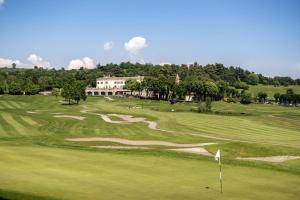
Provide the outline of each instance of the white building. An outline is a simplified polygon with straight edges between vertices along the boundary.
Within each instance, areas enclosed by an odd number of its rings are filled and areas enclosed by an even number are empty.
[[[130,79],[134,79],[138,81],[138,82],[142,82],[144,78],[143,76],[129,77],[113,77],[108,76],[104,77],[101,77],[96,79],[96,88],[86,88],[86,94],[90,96],[96,96],[115,95],[123,95],[128,94],[131,92],[128,90],[126,90],[123,88],[125,84],[126,80]]]
[[[134,77],[105,77],[97,78],[96,81],[96,88],[101,89],[123,89],[124,85],[125,85],[125,81],[129,79],[134,79],[140,82],[142,81],[144,77],[142,76],[138,76]]]

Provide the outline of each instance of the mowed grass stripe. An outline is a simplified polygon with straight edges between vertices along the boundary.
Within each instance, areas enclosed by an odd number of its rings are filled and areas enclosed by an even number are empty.
[[[7,133],[4,129],[4,124],[1,118],[0,119],[0,136],[3,136],[1,135],[5,136],[4,135],[7,136],[9,135]]]
[[[271,126],[262,122],[256,123],[249,118],[245,119],[239,119],[238,122],[239,126],[237,127],[235,126],[234,119],[224,121],[224,119],[222,124],[216,120],[211,119],[211,116],[208,116],[208,118],[202,118],[197,120],[193,119],[189,120],[188,118],[181,118],[176,120],[182,125],[186,125],[187,128],[192,128],[201,132],[205,132],[212,135],[220,137],[224,137],[226,138],[243,140],[258,141],[258,142],[263,140],[272,143],[278,143],[278,140],[281,140],[281,143],[287,145],[290,141],[293,146],[297,145],[297,139],[300,139],[300,135],[296,131],[282,128],[280,127]],[[213,118],[217,118],[220,116],[213,116]]]
[[[29,125],[34,126],[39,126],[40,124],[35,121],[31,118],[26,116],[21,116],[21,119]]]
[[[17,135],[15,129],[5,120],[4,119],[1,115],[0,113],[0,123],[3,129],[4,130],[0,130],[0,136],[13,136]]]
[[[259,122],[252,121],[252,119],[242,120],[237,121],[233,123],[229,121],[221,123],[216,122],[216,121],[211,119],[207,120],[204,119],[203,121],[194,121],[184,120],[180,121],[180,123],[187,124],[195,128],[204,129],[207,131],[214,130],[213,132],[217,132],[221,131],[224,133],[236,134],[240,134],[242,132],[243,134],[256,135],[264,135],[268,136],[273,135],[271,136],[278,135],[284,135],[286,136],[287,134],[292,135],[299,137],[299,135],[296,131],[288,129],[284,129],[280,127],[277,127],[266,124]],[[235,126],[236,123],[240,124],[238,125],[240,126]]]
[[[11,101],[7,102],[15,108],[19,108],[18,109],[22,108],[22,106],[19,102],[13,101]]]
[[[10,103],[9,105],[8,101],[2,101],[0,102],[5,109],[14,109],[14,108]]]
[[[26,127],[24,126],[16,120],[14,118],[11,114],[7,113],[1,113],[2,118],[15,129],[16,132],[21,135],[27,135]]]

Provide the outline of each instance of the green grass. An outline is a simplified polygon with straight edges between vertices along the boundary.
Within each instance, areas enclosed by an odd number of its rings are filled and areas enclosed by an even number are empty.
[[[300,159],[277,164],[268,163],[257,161],[239,161],[235,157],[289,155],[300,156],[300,108],[294,108],[271,105],[252,104],[244,106],[238,103],[213,102],[213,111],[220,114],[201,114],[190,111],[198,104],[192,103],[178,103],[172,106],[167,102],[114,97],[114,101],[109,101],[99,97],[92,97],[78,105],[67,106],[59,103],[60,98],[41,96],[0,96],[0,197],[15,199],[173,199],[265,199],[269,198],[280,199],[296,199],[300,192],[296,185],[300,184]],[[211,153],[215,153],[218,148],[222,150],[224,169],[224,195],[219,195],[218,190],[218,165],[212,158],[196,155],[168,151],[163,147],[157,147],[153,150],[114,150],[94,149],[88,146],[95,145],[117,145],[110,142],[68,142],[64,138],[73,137],[93,137],[102,136],[117,137],[129,139],[144,139],[159,140],[183,143],[215,142],[219,144],[206,147]],[[170,132],[149,129],[146,123],[120,124],[111,124],[104,121],[96,113],[108,113],[127,114],[136,117],[143,117],[158,123],[158,128],[170,131]],[[63,113],[67,115],[81,116],[86,117],[83,121],[65,118],[55,118],[53,113]],[[88,107],[89,113],[80,113],[84,106]],[[121,120],[116,117],[111,117],[115,120]],[[38,113],[27,113],[33,111]]]
[[[14,147],[2,146],[0,150],[1,154],[1,162],[0,166],[1,176],[0,188],[24,193],[28,195],[46,195],[51,198],[74,199],[218,199],[265,199],[269,198],[282,199],[296,199],[300,193],[296,186],[300,183],[299,177],[285,173],[248,167],[230,166],[224,165],[224,194],[219,194],[218,173],[218,166],[216,162],[212,161],[185,159],[147,155],[124,154],[103,152],[95,152],[39,147]]]
[[[274,87],[276,86],[266,85],[258,85],[256,86],[250,86],[249,91],[251,92],[253,96],[255,96],[260,92],[266,92],[268,94],[268,98],[270,99],[274,99],[274,94],[276,93],[285,94],[287,89],[291,88],[293,89],[295,93],[299,94],[300,92],[300,86],[295,86],[291,85],[286,87],[282,86]]]

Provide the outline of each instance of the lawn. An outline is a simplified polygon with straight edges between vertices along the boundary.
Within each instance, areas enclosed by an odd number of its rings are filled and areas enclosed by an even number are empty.
[[[78,105],[61,105],[60,98],[41,96],[0,96],[0,197],[15,199],[200,199],[295,199],[300,195],[300,191],[296,186],[300,184],[300,159],[276,164],[259,161],[239,161],[235,157],[289,155],[300,156],[300,108],[294,108],[271,105],[251,104],[246,106],[237,103],[213,102],[213,108],[214,114],[201,114],[190,111],[198,104],[192,103],[178,103],[172,106],[168,102],[112,97],[114,101],[108,101],[100,97],[90,97],[86,102],[82,102]],[[210,157],[185,153],[178,153],[159,147],[152,147],[148,150],[136,149],[132,150],[95,149],[89,146],[98,145],[119,145],[111,142],[68,142],[64,138],[79,137],[99,137],[99,136],[124,138],[135,140],[157,140],[181,143],[194,143],[213,142],[218,144],[205,147],[210,153],[214,154],[219,147],[222,151],[224,167],[224,194],[219,194],[218,173],[218,164]],[[159,130],[149,129],[146,123],[118,124],[110,124],[101,119],[98,114],[110,114],[108,113],[127,114],[136,117],[143,117],[156,123]],[[57,115],[81,116],[83,120],[71,118],[58,118]]]
[[[251,95],[255,96],[260,92],[266,92],[268,94],[268,98],[270,99],[274,99],[274,94],[276,93],[285,94],[287,89],[291,88],[292,89],[293,89],[295,93],[299,94],[300,92],[300,86],[298,86],[290,85],[286,87],[284,86],[280,86],[276,87],[271,85],[258,85],[254,86],[250,86],[249,91],[253,94]]]

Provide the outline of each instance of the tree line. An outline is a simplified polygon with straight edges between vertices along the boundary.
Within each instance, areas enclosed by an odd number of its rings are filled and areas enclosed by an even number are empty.
[[[64,88],[64,92],[67,88],[66,83],[71,82],[66,80],[67,76],[74,84],[68,88],[80,88],[81,94],[84,87],[96,87],[96,77],[111,76],[135,76],[140,75],[145,77],[144,81],[139,84],[131,80],[126,82],[126,88],[132,91],[140,91],[144,90],[148,93],[151,93],[155,98],[168,100],[174,98],[183,99],[187,96],[193,97],[198,101],[206,101],[206,99],[217,100],[225,98],[229,101],[240,101],[247,104],[252,99],[251,95],[247,90],[249,86],[258,84],[279,86],[282,85],[300,85],[300,79],[293,79],[289,77],[276,77],[270,78],[235,66],[225,67],[222,63],[210,64],[203,66],[196,63],[189,65],[159,65],[124,62],[119,64],[110,64],[102,65],[98,64],[95,69],[89,69],[81,68],[77,70],[54,69],[47,69],[36,67],[32,69],[25,69],[14,67],[0,68],[0,95],[5,93],[15,95],[25,94],[30,95],[36,94],[41,91],[49,91],[55,88]],[[79,94],[76,96],[75,92],[66,93],[61,93],[68,98],[71,95],[73,99],[78,99]],[[180,83],[176,82],[176,76],[180,78]]]
[[[289,88],[291,89],[287,89],[285,94],[275,93],[274,96],[275,101],[283,105],[295,105],[300,104],[300,94],[298,94],[294,93],[293,89]]]

